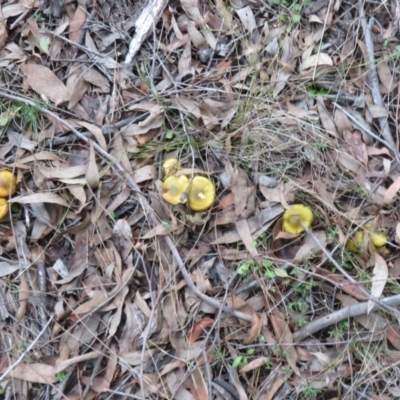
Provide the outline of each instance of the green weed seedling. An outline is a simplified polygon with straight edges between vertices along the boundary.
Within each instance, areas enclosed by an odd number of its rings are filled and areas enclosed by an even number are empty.
[[[304,399],[312,399],[319,395],[322,391],[319,389],[315,388],[310,384],[308,384],[302,394],[303,394]]]
[[[255,349],[251,348],[249,350],[248,348],[245,355],[241,355],[237,357],[236,358],[232,364],[232,368],[236,369],[237,368],[240,366],[245,366],[249,363],[248,356],[250,356],[254,354],[255,353]]]
[[[67,377],[67,373],[65,371],[61,371],[57,373],[55,378],[55,382],[58,383],[65,381]]]

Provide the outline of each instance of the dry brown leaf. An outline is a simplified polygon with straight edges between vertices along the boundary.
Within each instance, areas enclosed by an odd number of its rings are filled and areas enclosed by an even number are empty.
[[[190,18],[197,24],[201,26],[204,24],[202,15],[201,14],[199,8],[198,0],[181,0],[181,5],[189,17]]]
[[[236,221],[236,228],[239,235],[244,244],[252,257],[254,257],[258,256],[258,252],[256,247],[254,245],[252,238],[250,229],[246,219],[242,219],[238,221]]]
[[[257,314],[253,311],[252,317],[252,321],[251,323],[252,325],[250,330],[243,341],[243,344],[249,344],[253,343],[257,341],[260,334],[261,333],[262,325],[261,321]]]
[[[358,131],[354,131],[352,134],[350,131],[344,130],[343,133],[343,137],[346,142],[349,146],[350,151],[355,158],[364,164],[367,169],[368,161],[368,156],[367,149],[365,144],[361,138],[361,133]]]
[[[243,25],[249,33],[252,33],[257,26],[254,15],[251,8],[248,6],[239,9],[235,9],[235,10],[239,17]]]
[[[210,398],[208,392],[208,386],[204,377],[201,369],[200,368],[196,368],[192,373],[191,375],[193,380],[193,384],[194,386],[192,390],[195,394],[195,398],[199,400],[209,400]]]
[[[97,166],[96,159],[96,154],[93,147],[93,142],[90,142],[90,147],[89,162],[87,166],[86,177],[86,181],[89,187],[93,189],[95,189],[99,187],[100,181],[99,171]]]
[[[246,373],[258,368],[265,366],[269,359],[268,357],[259,357],[254,360],[253,360],[246,365],[242,367],[239,369],[239,373],[242,374]]]
[[[67,207],[71,206],[63,198],[54,193],[50,192],[40,192],[29,195],[23,196],[17,196],[10,199],[8,203],[30,204],[31,203],[52,203],[61,205]]]
[[[344,130],[351,131],[353,130],[352,125],[350,121],[346,115],[342,111],[337,108],[336,107],[334,114],[334,122],[339,133],[342,134]]]
[[[336,274],[322,268],[320,268],[316,271],[316,274],[326,277],[329,281],[334,282],[335,286],[359,300],[364,301],[368,300],[368,296],[365,294],[366,290],[363,284],[359,283],[360,284],[354,284],[342,275]]]
[[[400,176],[396,178],[386,191],[384,195],[384,201],[388,204],[392,203],[397,193],[400,189]]]
[[[213,319],[207,317],[197,321],[190,331],[188,333],[186,339],[188,346],[190,346],[195,342],[196,342],[199,337],[205,332],[205,329],[213,325],[214,321]]]
[[[317,244],[312,236],[306,233],[303,243],[296,253],[293,262],[302,262],[308,259],[311,255],[322,252],[320,248]],[[327,242],[326,233],[325,231],[316,231],[312,233],[318,240],[321,245],[325,247]]]
[[[82,73],[80,68],[72,64],[72,68],[75,68],[74,72],[68,78],[66,86],[69,100],[68,109],[72,109],[81,101],[87,90],[88,86],[82,77]]]
[[[386,61],[382,61],[377,64],[377,70],[379,78],[382,84],[389,93],[395,86],[393,78],[392,72]]]
[[[386,284],[388,277],[388,268],[387,264],[385,260],[382,256],[377,253],[374,253],[374,257],[375,263],[373,271],[371,290],[371,295],[378,299],[382,294]],[[375,302],[369,299],[368,304],[368,312],[369,314],[375,304]]]
[[[86,13],[86,11],[82,9],[82,6],[78,6],[74,15],[72,19],[71,19],[69,31],[69,39],[74,43],[78,43],[79,39],[81,35],[81,29],[86,20],[87,11]]]
[[[178,63],[178,68],[179,74],[183,74],[185,72],[190,70],[192,63],[191,42],[189,36],[186,41],[185,48],[184,48]],[[187,36],[186,34],[185,37]]]
[[[286,358],[293,371],[300,376],[300,372],[296,364],[298,359],[297,353],[293,344],[293,337],[291,332],[286,321],[281,317],[279,312],[273,312],[273,314],[269,317],[275,333],[276,338],[281,345]]]
[[[50,365],[39,363],[19,363],[7,376],[15,379],[19,379],[23,381],[51,385],[55,382],[56,376],[56,368]],[[0,373],[4,373],[7,368],[3,368]]]
[[[90,131],[93,135],[98,143],[102,148],[103,150],[107,151],[107,144],[104,136],[101,129],[95,125],[87,122],[85,121],[74,120],[77,124],[84,127]]]
[[[398,350],[400,350],[400,334],[399,327],[396,325],[392,324],[388,324],[386,332],[386,336],[387,338],[394,347]]]
[[[26,64],[20,66],[20,68],[24,74],[27,82],[30,87],[41,96],[52,101],[57,105],[58,105],[69,100],[67,89],[63,83],[50,69],[44,66],[36,64]]]
[[[325,129],[328,133],[335,137],[339,137],[335,124],[331,116],[327,110],[323,101],[323,99],[321,96],[317,96],[317,107],[321,122]]]
[[[143,167],[136,170],[133,177],[136,183],[140,183],[146,181],[154,179],[156,179],[157,175],[157,168],[153,165],[148,165]]]
[[[300,71],[302,71],[306,70],[310,68],[313,68],[320,65],[325,65],[332,66],[333,62],[331,58],[328,54],[324,53],[316,53],[318,54],[314,54],[307,58],[306,59],[300,66]]]

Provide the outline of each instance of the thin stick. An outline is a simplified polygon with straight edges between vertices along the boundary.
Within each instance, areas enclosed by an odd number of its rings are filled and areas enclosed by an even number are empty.
[[[361,23],[364,34],[365,43],[366,47],[368,60],[366,60],[368,67],[369,80],[371,92],[375,105],[385,108],[381,95],[379,88],[379,82],[376,70],[375,59],[372,36],[371,31],[374,20],[373,18],[370,18],[368,25],[367,22],[366,17],[363,5],[364,5],[364,2],[360,2],[359,10]],[[394,141],[389,127],[388,122],[386,117],[378,118],[380,126],[382,135],[392,148],[397,152],[396,146]]]
[[[16,95],[6,93],[8,92],[0,88],[0,96],[12,100],[26,104],[38,110],[44,114],[49,116],[66,127],[78,138],[88,144],[92,144],[95,151],[105,159],[111,163],[113,168],[119,177],[125,181],[131,189],[139,195],[139,200],[142,206],[147,212],[151,222],[155,227],[159,222],[147,199],[134,180],[115,157],[103,150],[97,143],[81,134],[78,130],[54,113],[42,107],[34,101],[22,98]],[[217,309],[221,308],[225,312],[245,321],[251,322],[252,318],[250,315],[234,310],[224,305],[219,301],[214,299],[199,291],[193,282],[189,273],[186,269],[185,265],[170,236],[165,236],[164,239],[176,262],[180,271],[190,290],[201,300]]]
[[[0,378],[0,382],[2,382],[9,373],[23,360],[32,348],[33,348],[40,338],[46,331],[53,319],[53,316],[51,316],[47,323],[42,330],[33,341],[14,363],[7,368],[7,369]]]
[[[293,338],[294,342],[299,342],[311,335],[323,329],[347,319],[367,314],[368,310],[368,301],[362,303],[356,304],[349,306],[325,316],[319,319],[313,321],[293,334]],[[400,305],[400,295],[396,295],[394,296],[388,297],[381,300],[381,303],[387,307],[392,307]],[[375,304],[372,310],[375,310],[379,307]]]

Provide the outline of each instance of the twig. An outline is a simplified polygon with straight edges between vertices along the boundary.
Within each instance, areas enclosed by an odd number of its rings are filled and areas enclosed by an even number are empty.
[[[361,1],[359,4],[359,10],[361,23],[364,34],[365,42],[367,53],[368,60],[366,60],[368,66],[369,80],[371,92],[375,105],[385,108],[381,95],[379,88],[379,83],[377,74],[376,70],[375,59],[372,36],[371,31],[374,20],[374,18],[370,18],[368,25],[367,22],[366,17],[363,5],[365,3]],[[387,117],[379,118],[379,122],[381,130],[381,134],[394,150],[397,154],[397,149],[390,130],[388,123]]]
[[[313,321],[293,334],[293,338],[294,342],[299,342],[311,335],[321,330],[330,326],[338,323],[349,318],[356,317],[367,314],[368,310],[368,301],[362,303],[356,304],[349,306],[325,316],[317,320]],[[400,295],[396,295],[394,296],[388,297],[381,300],[381,303],[387,307],[391,307],[400,305]],[[372,310],[375,310],[379,307],[375,304]]]
[[[148,214],[152,224],[156,226],[159,222],[147,199],[134,180],[119,162],[116,158],[104,150],[95,142],[81,134],[78,130],[54,113],[42,107],[34,101],[21,98],[19,96],[10,94],[0,88],[0,96],[12,100],[26,104],[42,112],[43,114],[51,116],[52,118],[66,127],[77,137],[86,143],[93,145],[94,150],[106,160],[110,162],[117,175],[126,182],[131,189],[139,195],[139,201]],[[252,318],[250,315],[234,310],[224,305],[219,301],[214,299],[199,291],[193,282],[189,273],[186,269],[185,265],[170,236],[165,236],[164,239],[175,260],[182,275],[187,285],[194,294],[201,300],[217,309],[221,308],[225,312],[245,321],[251,322]]]
[[[20,356],[17,360],[17,361],[10,365],[0,378],[0,382],[3,382],[5,378],[13,369],[17,367],[20,362],[24,359],[29,352],[35,345],[47,329],[54,317],[52,315],[42,330],[35,338],[32,342]]]

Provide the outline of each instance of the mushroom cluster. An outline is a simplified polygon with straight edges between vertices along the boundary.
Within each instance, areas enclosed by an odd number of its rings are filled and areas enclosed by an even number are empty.
[[[177,159],[167,159],[163,165],[163,172],[166,177],[163,183],[162,188],[163,191],[162,196],[164,200],[173,205],[188,203],[190,209],[194,211],[204,211],[210,208],[213,204],[215,200],[215,187],[212,181],[207,178],[200,176],[194,176],[191,180],[185,175],[176,176],[175,174],[183,168]]]
[[[7,200],[10,196],[16,192],[17,188],[17,181],[15,175],[11,171],[5,170],[0,170],[0,219],[3,219],[8,213],[8,204]]]
[[[377,232],[373,230],[372,224],[365,224],[365,232],[368,234],[368,238],[371,242],[374,247],[376,251],[383,249],[387,242],[387,235],[383,232]],[[347,242],[346,245],[347,249],[353,252],[359,251],[364,240],[364,230],[357,230]]]

